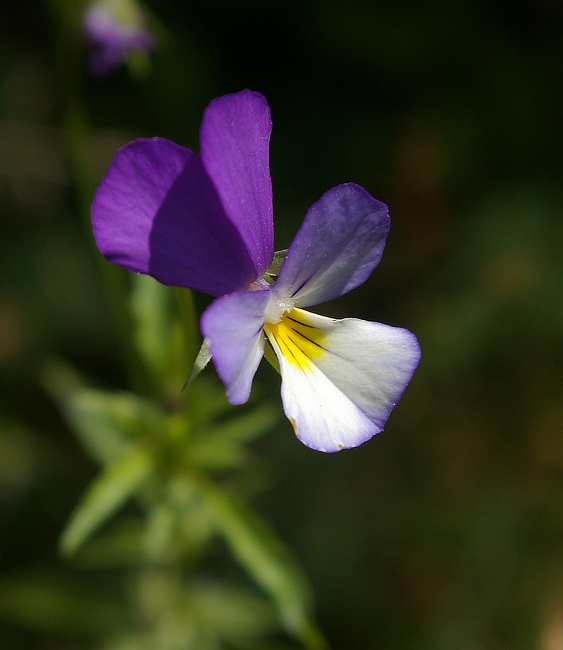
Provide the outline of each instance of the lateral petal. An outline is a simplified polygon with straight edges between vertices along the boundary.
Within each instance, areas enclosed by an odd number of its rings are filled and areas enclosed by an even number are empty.
[[[387,206],[373,198],[366,190],[355,184],[350,183],[337,186],[328,191],[309,209],[301,226],[288,250],[276,283],[278,293],[291,295],[298,307],[306,307],[328,301],[349,291],[363,283],[380,261],[389,229],[389,219]]]
[[[269,300],[269,291],[260,291],[232,293],[221,297],[212,302],[202,315],[200,324],[203,335],[208,340],[213,362],[221,379],[226,387],[227,397],[232,404],[241,404],[247,402],[250,392],[253,378],[264,352],[264,338],[263,334],[264,316]]]
[[[269,267],[273,254],[273,219],[272,190],[269,166],[269,141],[272,126],[268,104],[261,94],[247,90],[228,95],[213,100],[204,112],[200,134],[200,145],[203,164],[219,195],[225,211],[240,234],[249,252],[255,267],[255,277],[261,277]]]
[[[295,309],[283,316],[280,324],[266,324],[265,330],[279,359],[282,376],[282,396],[285,413],[292,423],[297,436],[304,444],[319,451],[332,452],[360,445],[382,430],[390,414],[410,380],[420,358],[420,349],[415,336],[407,330],[357,319],[336,320]]]
[[[131,271],[149,274],[164,284],[187,287],[216,296],[246,288],[257,278],[249,253],[236,228],[226,216],[216,191],[201,163],[200,157],[188,149],[161,138],[135,140],[118,151],[106,175],[96,191],[92,208],[93,231],[98,247],[107,260],[120,265]]]

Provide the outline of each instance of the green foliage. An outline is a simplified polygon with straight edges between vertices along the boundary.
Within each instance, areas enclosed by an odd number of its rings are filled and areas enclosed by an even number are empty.
[[[303,641],[305,647],[319,650],[326,647],[324,640],[311,619],[311,608],[312,600],[309,586],[291,555],[269,527],[250,510],[208,481],[201,478],[199,485],[216,527],[224,537],[234,555],[254,578],[273,599],[279,610],[286,628]]]
[[[191,383],[201,372],[207,365],[211,359],[211,354],[209,350],[209,346],[207,340],[204,340],[200,348],[195,360],[191,371],[189,376],[184,385],[185,390]]]
[[[61,543],[61,548],[64,553],[71,554],[112,515],[125,503],[135,495],[147,480],[154,469],[154,461],[150,454],[143,446],[132,444],[119,459],[109,464],[91,484],[78,506],[62,534]]]
[[[115,600],[90,593],[74,581],[63,576],[59,573],[29,572],[17,578],[0,578],[0,609],[4,617],[44,634],[65,634],[77,638],[85,637],[92,638],[103,636],[111,637],[123,627],[124,611]]]
[[[239,472],[249,465],[251,454],[246,445],[270,428],[280,416],[268,403],[225,416],[225,398],[217,400],[216,388],[210,391],[208,383],[191,385],[180,411],[132,393],[89,388],[69,367],[52,362],[43,372],[44,382],[59,404],[69,424],[90,454],[103,467],[85,492],[61,535],[61,550],[67,555],[75,554],[86,544],[82,561],[100,563],[112,558],[138,565],[140,572],[148,561],[180,569],[188,559],[190,565],[204,554],[214,532],[223,537],[235,557],[258,585],[272,598],[287,631],[303,641],[304,647],[315,649],[325,647],[311,616],[311,597],[306,579],[283,544],[252,509],[216,482],[216,478]],[[242,634],[244,617],[239,617],[237,626],[228,625],[228,619],[217,617],[213,626],[205,619],[189,622],[194,648],[219,647],[219,638],[229,630]],[[134,527],[111,527],[111,521],[133,500],[142,514]],[[147,310],[135,310],[133,319],[142,331],[150,317]],[[152,354],[141,354],[148,368],[154,369]],[[182,595],[199,611],[203,605],[194,605],[195,593]],[[141,353],[146,343],[146,335],[135,338]],[[224,632],[213,631],[214,642],[206,640],[212,629],[222,626]],[[251,616],[248,625],[256,632],[256,622]],[[225,595],[225,617],[229,610],[229,598]],[[243,608],[243,601],[237,598],[236,608]],[[210,402],[204,397],[215,396]]]
[[[218,534],[255,583],[270,597],[284,628],[311,650],[325,648],[324,641],[312,618],[312,600],[307,580],[286,547],[247,502],[245,493],[234,494],[236,475],[257,465],[247,445],[278,422],[279,414],[268,402],[232,413],[224,397],[224,389],[203,379],[191,384],[210,359],[204,343],[196,359],[185,394],[179,390],[183,364],[173,363],[195,344],[186,337],[196,335],[195,327],[177,327],[182,316],[195,317],[184,294],[182,312],[175,312],[170,302],[170,290],[157,284],[150,278],[134,279],[131,302],[132,337],[149,386],[154,386],[156,394],[144,396],[130,392],[102,390],[88,386],[73,369],[59,362],[51,362],[43,370],[43,381],[83,446],[102,467],[79,501],[59,540],[62,552],[90,566],[132,566],[144,575],[154,562],[175,580],[203,559],[213,538]],[[183,639],[178,648],[221,648],[224,641],[236,647],[238,637],[247,639],[273,629],[273,612],[259,596],[242,594],[230,585],[213,587],[205,580],[199,586],[177,587],[170,609],[177,618],[175,634]],[[149,634],[108,647],[175,647],[175,642],[160,640],[161,633],[166,638],[170,623],[158,622]],[[128,505],[135,506],[137,515],[126,514]],[[252,601],[253,613],[242,614]],[[170,387],[175,384],[177,394],[172,398]],[[159,570],[151,579],[161,580]]]

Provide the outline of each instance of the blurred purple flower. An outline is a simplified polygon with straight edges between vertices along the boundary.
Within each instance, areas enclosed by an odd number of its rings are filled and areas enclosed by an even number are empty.
[[[271,344],[280,364],[284,410],[301,442],[314,449],[327,452],[358,446],[380,432],[419,363],[420,351],[415,335],[404,329],[356,319],[334,320],[301,309],[336,298],[363,283],[381,259],[389,226],[387,206],[371,197],[364,189],[350,182],[330,189],[310,208],[280,267],[276,282],[268,272],[273,256],[272,190],[269,169],[270,112],[264,96],[247,90],[213,100],[205,111],[200,133],[201,156],[162,138],[136,140],[118,151],[110,168],[96,192],[92,210],[93,228],[97,245],[107,260],[135,272],[149,274],[164,284],[188,287],[217,297],[201,316],[201,328],[231,404],[245,403],[266,344]]]
[[[89,65],[92,72],[98,75],[105,75],[113,69],[125,62],[129,55],[134,52],[146,52],[154,48],[155,42],[154,35],[145,27],[146,15],[132,0],[100,0],[90,4],[83,16],[83,25],[86,39],[93,50],[89,57]]]

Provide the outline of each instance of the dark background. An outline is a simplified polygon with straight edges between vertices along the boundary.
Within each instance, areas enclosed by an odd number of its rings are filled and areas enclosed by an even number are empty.
[[[327,457],[298,445],[287,421],[256,443],[271,475],[255,504],[301,560],[314,588],[320,623],[334,649],[555,650],[563,647],[563,346],[563,233],[561,187],[561,4],[555,0],[503,1],[417,1],[182,2],[164,1],[147,3],[160,22],[159,44],[145,79],[132,79],[125,67],[100,80],[88,75],[85,56],[78,62],[95,139],[98,180],[118,146],[135,137],[159,135],[196,149],[201,113],[211,98],[246,87],[263,92],[270,104],[274,126],[271,149],[277,248],[287,247],[308,207],[329,187],[353,180],[390,206],[392,227],[383,261],[363,287],[318,311],[331,316],[354,316],[409,328],[418,335],[423,353],[421,365],[383,433],[359,449]],[[38,379],[38,368],[47,357],[63,357],[103,386],[124,387],[115,334],[70,175],[61,124],[65,97],[57,76],[52,19],[45,5],[33,3],[2,6],[0,24],[0,646],[8,650],[97,648],[96,631],[68,610],[74,588],[90,580],[56,554],[57,538],[71,510],[96,469],[65,426]],[[277,400],[278,378],[265,366],[256,380]],[[60,600],[43,594],[38,584],[55,584]]]

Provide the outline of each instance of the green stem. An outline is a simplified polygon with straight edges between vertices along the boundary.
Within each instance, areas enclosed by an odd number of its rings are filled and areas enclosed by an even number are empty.
[[[185,348],[185,356],[188,369],[193,366],[201,346],[201,337],[199,332],[198,317],[195,305],[192,291],[186,288],[176,287],[176,294],[179,305]]]

